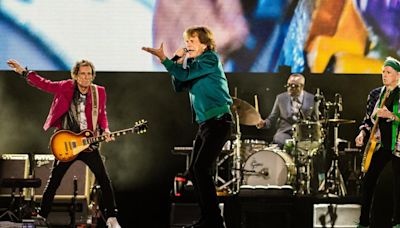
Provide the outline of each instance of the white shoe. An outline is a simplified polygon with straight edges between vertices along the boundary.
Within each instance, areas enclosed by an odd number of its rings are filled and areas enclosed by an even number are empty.
[[[36,217],[38,219],[46,221],[46,218],[43,217],[39,214],[37,214]]]
[[[121,228],[121,227],[118,222],[116,218],[117,217],[109,217],[107,220],[106,224],[108,228]]]
[[[33,219],[36,226],[45,226],[47,227],[48,225],[46,220],[47,219],[41,216],[42,215],[37,214],[37,215],[32,217],[32,219]]]

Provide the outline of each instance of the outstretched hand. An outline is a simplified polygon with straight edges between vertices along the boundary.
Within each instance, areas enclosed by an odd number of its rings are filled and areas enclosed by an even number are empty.
[[[7,63],[12,70],[21,75],[22,75],[22,74],[26,69],[21,66],[16,60],[11,59],[7,61]]]
[[[143,50],[150,53],[154,55],[160,59],[160,61],[164,61],[166,59],[166,55],[165,55],[163,47],[163,43],[161,43],[160,48],[156,49],[158,48],[142,47],[142,51]]]

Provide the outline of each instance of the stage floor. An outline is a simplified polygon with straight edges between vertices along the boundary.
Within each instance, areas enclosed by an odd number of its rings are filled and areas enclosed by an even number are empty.
[[[219,197],[221,207],[227,228],[242,228],[277,227],[281,228],[308,227],[332,227],[332,221],[336,221],[334,227],[355,227],[355,223],[358,221],[360,196],[333,197],[326,197],[317,195],[259,194],[255,194],[241,194]],[[117,202],[119,206],[119,212],[118,219],[122,227],[152,227],[156,228],[171,227],[181,227],[198,219],[199,215],[199,209],[192,196],[181,197],[179,198],[175,197],[143,194],[139,195],[132,192],[116,192]],[[390,200],[383,200],[379,197],[379,201],[374,204],[372,211],[372,222],[371,227],[382,228],[390,228],[391,204]],[[48,221],[52,227],[68,227],[70,216],[68,211],[59,211],[50,213]],[[82,221],[85,219],[84,214],[79,214],[75,219]],[[60,224],[60,218],[62,219],[64,224]],[[89,227],[82,223],[81,227]],[[387,195],[386,198],[390,199],[391,195]]]

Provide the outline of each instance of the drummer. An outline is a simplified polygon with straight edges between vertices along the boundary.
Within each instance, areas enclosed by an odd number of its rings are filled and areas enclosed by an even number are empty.
[[[276,132],[273,137],[273,143],[277,145],[282,149],[287,139],[292,139],[293,133],[292,126],[302,120],[309,120],[313,118],[314,95],[304,90],[305,78],[302,74],[295,73],[289,76],[287,83],[284,87],[287,88],[287,91],[277,95],[275,101],[272,111],[266,119],[260,121],[256,126],[258,128],[267,128],[276,127]]]

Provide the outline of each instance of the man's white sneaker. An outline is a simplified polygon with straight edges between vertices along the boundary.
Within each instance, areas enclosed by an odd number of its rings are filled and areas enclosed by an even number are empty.
[[[107,220],[106,224],[108,228],[121,228],[121,227],[118,222],[116,218],[117,217],[109,217]]]
[[[37,213],[36,218],[39,219],[46,221],[46,218],[42,217],[39,213],[38,215]]]

